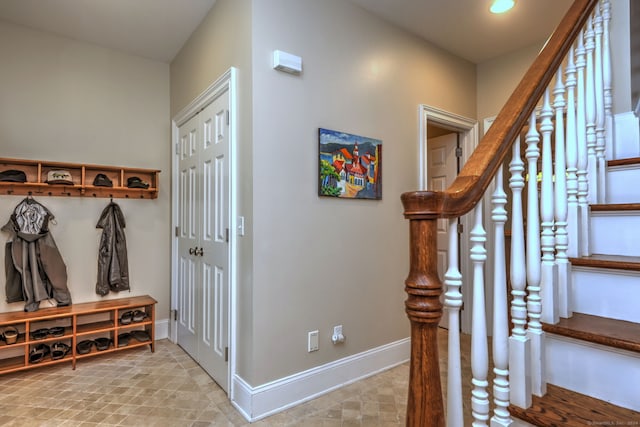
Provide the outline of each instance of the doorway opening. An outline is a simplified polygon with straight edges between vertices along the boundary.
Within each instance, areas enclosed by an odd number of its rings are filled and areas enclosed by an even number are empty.
[[[419,184],[421,190],[446,190],[478,144],[478,124],[475,120],[422,104],[419,108],[420,120],[420,138],[419,142],[420,162],[419,169],[420,173]],[[468,235],[472,222],[471,213],[459,218],[459,268],[463,277],[470,277],[471,268],[468,256],[470,250]],[[448,242],[447,233],[449,223],[448,219],[438,219],[438,261],[439,273],[442,280],[447,267]],[[471,333],[471,310],[464,309],[471,306],[471,292],[469,281],[465,280],[462,285],[463,305],[460,315],[461,330],[466,333]],[[448,321],[447,316],[443,316],[441,327],[448,327]]]

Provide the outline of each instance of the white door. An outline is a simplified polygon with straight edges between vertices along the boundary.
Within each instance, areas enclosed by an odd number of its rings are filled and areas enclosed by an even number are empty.
[[[178,343],[191,355],[197,354],[197,318],[196,301],[198,301],[197,262],[194,252],[198,244],[198,235],[199,221],[197,209],[197,195],[199,191],[198,180],[198,142],[201,137],[199,122],[199,117],[195,116],[179,128],[178,202],[179,231],[178,236],[178,302],[177,307],[178,315],[177,323]]]
[[[450,186],[458,174],[458,168],[456,154],[456,150],[458,143],[458,138],[456,133],[453,133],[428,139],[427,144],[428,155],[427,178],[427,188],[432,191],[443,191]],[[448,235],[449,219],[437,219],[437,264],[439,277],[442,282],[448,267]],[[441,327],[448,327],[448,317],[445,313],[440,323]]]
[[[229,334],[228,319],[230,278],[229,225],[230,190],[229,169],[229,98],[227,90],[179,129],[179,179],[177,200],[179,204],[178,269],[178,321],[177,330],[178,344],[197,361],[224,390],[228,390],[228,338]]]

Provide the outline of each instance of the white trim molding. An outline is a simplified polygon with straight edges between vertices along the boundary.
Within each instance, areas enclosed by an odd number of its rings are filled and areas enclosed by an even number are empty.
[[[155,335],[155,340],[167,339],[169,336],[169,319],[164,319],[160,320],[155,321],[155,330],[154,337]]]
[[[427,105],[421,104],[419,108],[419,139],[418,143],[419,165],[418,189],[427,190],[428,162],[427,137],[427,125],[435,125],[458,133],[462,155],[460,159],[460,167],[464,165],[479,143],[479,125],[477,120],[468,118]],[[468,254],[470,249],[467,234],[472,228],[471,213],[460,218],[464,233],[461,235],[459,248],[461,256],[460,270],[463,277],[471,277],[471,272]],[[460,311],[462,332],[471,333],[471,309],[463,309]],[[468,280],[463,283],[463,307],[471,307],[472,302],[470,297],[471,291],[468,287]]]
[[[343,386],[373,375],[408,361],[410,356],[410,339],[406,338],[311,369],[255,387],[250,385],[238,375],[234,375],[233,380],[235,393],[232,402],[234,406],[249,422],[253,422],[320,396]]]

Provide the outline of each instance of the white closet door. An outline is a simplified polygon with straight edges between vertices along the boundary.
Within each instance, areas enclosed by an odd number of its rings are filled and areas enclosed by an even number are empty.
[[[228,335],[228,306],[230,286],[229,245],[230,222],[229,139],[228,110],[229,100],[227,91],[200,112],[203,135],[200,159],[202,182],[200,213],[202,219],[200,236],[202,284],[201,308],[202,312],[198,360],[201,365],[223,389],[228,390],[228,364],[227,359]]]
[[[191,355],[197,354],[197,341],[198,309],[196,305],[198,300],[198,260],[194,253],[194,249],[198,245],[199,229],[199,213],[197,209],[197,203],[199,190],[198,179],[198,151],[201,134],[199,126],[199,117],[195,116],[179,128],[179,166],[178,190],[179,208],[178,259],[178,319],[177,324],[178,342],[181,347]]]

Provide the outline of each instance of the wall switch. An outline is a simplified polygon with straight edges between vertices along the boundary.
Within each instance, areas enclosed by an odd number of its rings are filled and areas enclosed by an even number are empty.
[[[238,222],[237,226],[238,230],[238,235],[240,236],[244,236],[245,234],[245,220],[244,216],[239,216],[238,218]]]
[[[314,330],[316,331],[312,331],[308,332],[308,352],[318,351],[319,347],[319,330]]]

